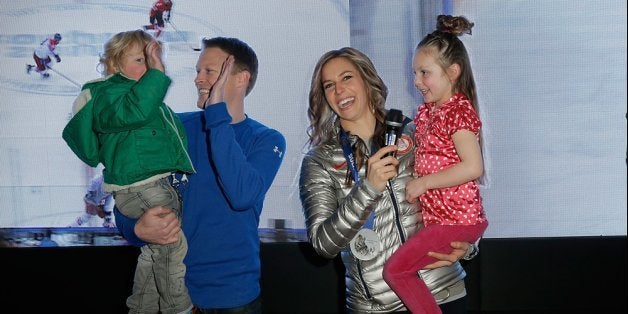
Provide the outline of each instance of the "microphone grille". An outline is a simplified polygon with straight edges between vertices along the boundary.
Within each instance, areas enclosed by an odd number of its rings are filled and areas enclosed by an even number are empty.
[[[396,126],[401,126],[402,122],[403,122],[404,118],[402,111],[395,109],[390,109],[387,114],[386,119],[386,123],[387,125]]]

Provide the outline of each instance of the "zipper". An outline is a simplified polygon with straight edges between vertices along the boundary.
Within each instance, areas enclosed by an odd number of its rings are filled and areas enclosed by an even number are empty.
[[[387,185],[387,189],[389,192],[391,199],[392,205],[393,203],[394,212],[395,218],[394,216],[395,223],[399,233],[401,242],[402,243],[406,242],[406,240],[403,228],[401,224],[400,218],[400,211],[398,203],[396,197],[392,188],[392,183],[390,180]]]
[[[160,109],[164,118],[164,119],[174,131],[177,136],[177,138],[182,149],[185,154],[186,157],[192,168],[194,173],[196,173],[194,166],[186,148],[182,140],[178,130],[176,126],[175,120],[170,110],[168,110],[168,115],[169,113],[170,120],[169,120],[164,111],[162,107],[158,108]]]
[[[359,277],[362,284],[363,285],[366,296],[367,299],[371,299],[371,294],[367,285],[364,279],[362,274],[362,270],[361,261],[356,259],[357,261],[358,266],[357,268]]]
[[[392,188],[392,184],[390,181],[387,185],[387,189],[390,195],[391,200],[394,210],[394,216],[395,224],[399,233],[400,239],[403,244],[406,240],[405,235],[400,219],[399,206],[395,195]],[[366,295],[367,299],[371,299],[371,294],[369,289],[363,277],[361,261],[357,259],[357,266],[358,274]]]

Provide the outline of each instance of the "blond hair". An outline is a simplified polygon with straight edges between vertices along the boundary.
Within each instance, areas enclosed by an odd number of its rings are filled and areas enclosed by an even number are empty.
[[[116,34],[104,44],[104,52],[100,57],[99,64],[102,68],[102,74],[107,75],[116,73],[119,67],[125,53],[134,47],[142,47],[142,49],[152,41],[155,40],[153,36],[146,32],[138,29],[138,30],[122,32]]]

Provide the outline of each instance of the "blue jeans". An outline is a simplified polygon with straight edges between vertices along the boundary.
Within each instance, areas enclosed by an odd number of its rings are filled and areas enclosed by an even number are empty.
[[[183,312],[190,309],[192,305],[184,280],[186,270],[183,260],[187,252],[187,240],[181,231],[178,242],[166,245],[148,244],[141,248],[135,273],[132,294],[127,300],[127,305],[130,309],[129,313],[153,313],[174,314]],[[113,193],[117,207],[122,214],[135,219],[139,218],[145,210],[153,207],[160,206],[172,209],[180,220],[181,214],[181,207],[180,198],[176,189],[172,186],[167,177],[141,186],[127,188]]]

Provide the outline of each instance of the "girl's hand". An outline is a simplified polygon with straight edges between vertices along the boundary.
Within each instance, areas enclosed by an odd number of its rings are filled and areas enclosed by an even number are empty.
[[[409,203],[413,203],[417,202],[419,197],[427,191],[427,187],[425,183],[425,179],[420,177],[409,181],[406,185],[406,199]]]
[[[389,145],[380,149],[368,159],[367,177],[366,178],[371,185],[380,191],[384,190],[388,181],[397,175],[397,166],[399,162],[396,157],[391,156],[383,157],[388,153],[396,151],[397,146],[393,145]]]

